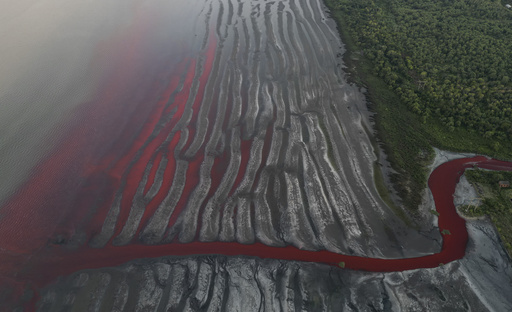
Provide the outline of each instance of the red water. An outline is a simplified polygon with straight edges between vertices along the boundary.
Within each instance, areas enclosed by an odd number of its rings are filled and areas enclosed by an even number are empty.
[[[247,245],[236,243],[215,242],[209,243],[194,242],[186,244],[175,243],[164,245],[151,246],[136,244],[117,247],[109,244],[103,248],[97,249],[83,246],[77,250],[71,250],[58,246],[48,247],[37,253],[37,257],[30,259],[30,254],[19,253],[11,255],[2,252],[2,283],[14,288],[14,294],[20,294],[29,283],[37,289],[53,281],[56,277],[69,274],[79,270],[115,266],[135,259],[168,256],[209,255],[218,254],[232,256],[240,255],[287,260],[314,262],[337,266],[339,262],[344,262],[347,269],[381,272],[399,271],[422,268],[432,268],[464,257],[468,236],[464,220],[457,215],[453,202],[453,194],[459,178],[465,169],[477,165],[481,168],[512,171],[512,163],[477,156],[477,157],[454,160],[440,166],[430,175],[429,186],[432,191],[439,216],[439,227],[441,231],[447,229],[452,233],[444,236],[441,252],[423,257],[399,259],[388,259],[368,258],[338,254],[327,251],[305,251],[292,246],[282,247],[271,247],[258,243]]]
[[[400,271],[421,268],[432,268],[464,257],[468,236],[464,220],[457,214],[453,202],[453,194],[459,178],[465,169],[477,164],[479,168],[505,170],[512,171],[512,163],[491,159],[481,156],[471,158],[466,158],[450,161],[438,167],[432,174],[429,181],[439,215],[439,225],[440,231],[447,229],[452,233],[444,236],[442,248],[440,253],[415,258],[393,259],[370,258],[338,254],[328,251],[310,251],[302,250],[292,246],[282,247],[272,247],[257,243],[248,245],[231,242],[213,242],[209,243],[195,242],[184,244],[176,243],[164,245],[151,246],[135,244],[117,247],[109,245],[100,249],[89,248],[85,246],[76,251],[72,251],[57,247],[53,250],[48,250],[44,255],[44,263],[26,272],[22,275],[41,284],[51,281],[55,276],[68,274],[81,269],[114,266],[141,257],[145,258],[166,256],[205,255],[218,254],[232,256],[240,255],[289,260],[315,262],[336,265],[341,261],[345,262],[345,268],[357,270],[380,272]],[[44,264],[45,270],[40,270],[40,266]]]
[[[216,39],[211,35],[202,65],[192,59],[184,60],[173,69],[166,85],[155,84],[151,89],[161,95],[157,98],[147,98],[148,103],[128,105],[104,105],[111,102],[120,103],[125,99],[115,97],[116,92],[132,84],[121,66],[114,76],[114,83],[105,86],[97,101],[87,106],[87,126],[72,130],[54,153],[36,168],[32,177],[1,209],[0,228],[0,295],[0,302],[15,302],[26,288],[39,289],[57,278],[79,270],[115,266],[134,259],[168,256],[209,255],[248,256],[323,263],[335,266],[344,261],[346,269],[383,272],[435,267],[464,257],[468,237],[465,222],[456,213],[452,196],[459,178],[465,169],[476,164],[482,168],[497,170],[512,170],[512,163],[489,159],[481,156],[451,161],[439,166],[431,175],[429,181],[439,216],[440,231],[447,229],[452,233],[444,236],[441,253],[422,257],[402,259],[380,259],[342,255],[327,251],[307,251],[292,247],[271,247],[258,243],[246,245],[233,242],[189,243],[185,244],[143,245],[135,241],[125,246],[113,246],[111,242],[102,248],[96,249],[84,244],[73,250],[50,242],[56,233],[69,237],[77,230],[85,231],[88,240],[100,231],[116,192],[121,189],[123,197],[114,237],[121,232],[122,226],[127,219],[134,197],[148,167],[147,182],[143,191],[144,196],[153,184],[158,166],[165,158],[168,162],[164,172],[164,180],[156,195],[147,205],[140,225],[146,224],[171,187],[176,166],[174,152],[183,134],[180,130],[173,133],[174,127],[184,115],[188,99],[198,66],[202,66],[198,89],[191,107],[193,111],[188,129],[189,133],[183,152],[187,151],[192,142],[199,111],[215,58]],[[190,159],[183,193],[169,221],[169,227],[173,226],[199,181],[199,172],[204,156],[204,146]],[[108,130],[113,126],[99,122],[107,116],[117,116],[128,107],[132,113],[128,119],[120,121],[125,131],[115,133],[120,142],[109,140]],[[234,192],[243,179],[251,152],[252,140],[241,140],[241,165],[229,195]],[[111,148],[101,150],[101,157],[95,156],[86,148],[91,141],[90,134],[96,131],[98,126],[106,135],[98,139]],[[227,166],[225,152],[216,158],[211,173],[215,190]],[[263,162],[268,157],[272,132],[269,124],[262,153]],[[27,310],[34,309],[37,296],[28,305]],[[162,117],[173,112],[172,118],[164,122]],[[135,58],[137,53],[128,51],[128,59]],[[261,170],[261,166],[255,175],[258,180]],[[143,40],[142,32],[136,39]],[[211,190],[206,199],[214,195]],[[168,139],[170,132],[175,135]]]

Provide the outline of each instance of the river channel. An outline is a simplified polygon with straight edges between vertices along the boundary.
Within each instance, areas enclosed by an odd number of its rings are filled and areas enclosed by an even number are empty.
[[[509,164],[480,157],[452,161],[435,169],[429,183],[440,218],[427,213],[425,223],[417,229],[410,228],[380,199],[374,185],[373,171],[378,160],[371,143],[371,115],[366,106],[364,90],[347,82],[342,56],[345,51],[335,24],[321,0],[303,1],[183,0],[111,1],[107,4],[25,0],[5,7],[12,18],[2,19],[2,39],[6,42],[0,69],[9,74],[0,78],[0,131],[4,137],[0,142],[0,166],[3,176],[0,182],[0,288],[6,307],[19,297],[30,309],[50,310],[73,305],[76,299],[40,299],[39,290],[61,277],[78,271],[117,266],[137,259],[176,256],[192,259],[198,255],[247,256],[256,258],[320,263],[352,270],[387,272],[436,267],[464,256],[468,237],[464,221],[454,211],[452,193],[463,169],[476,163],[483,167],[511,169]],[[131,296],[121,296],[129,308]],[[453,234],[441,236],[442,229],[448,229]],[[172,309],[187,309],[181,302]]]

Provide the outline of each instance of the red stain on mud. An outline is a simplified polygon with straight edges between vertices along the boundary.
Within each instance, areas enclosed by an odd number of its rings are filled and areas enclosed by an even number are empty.
[[[57,247],[53,251],[49,250],[44,262],[44,270],[39,269],[41,264],[24,274],[23,278],[34,281],[37,285],[42,286],[51,281],[57,276],[69,274],[78,270],[88,268],[97,268],[118,265],[140,257],[158,257],[170,255],[176,256],[218,254],[233,256],[240,255],[289,260],[315,262],[336,265],[341,261],[345,262],[345,268],[357,270],[380,272],[400,271],[421,268],[430,268],[459,259],[464,256],[468,237],[464,220],[456,213],[452,196],[459,178],[465,169],[477,164],[480,168],[506,170],[512,171],[512,163],[503,162],[479,156],[471,158],[461,159],[448,162],[438,167],[432,174],[429,180],[429,185],[434,195],[437,210],[440,214],[439,219],[440,230],[449,229],[452,235],[444,235],[443,245],[440,253],[415,258],[389,259],[368,258],[338,254],[324,250],[320,251],[311,251],[301,250],[293,246],[281,247],[272,247],[257,243],[249,245],[225,242],[213,242],[209,243],[195,242],[184,244],[176,243],[164,245],[151,246],[134,244],[120,247],[108,245],[104,248],[98,249],[84,247],[77,251],[72,251]]]
[[[433,193],[437,211],[440,213],[439,220],[440,230],[447,229],[452,233],[444,236],[442,249],[440,253],[415,258],[391,259],[368,258],[338,254],[324,250],[320,251],[311,251],[301,250],[293,246],[281,247],[272,247],[257,243],[248,245],[225,242],[213,242],[209,243],[195,242],[184,244],[176,243],[165,245],[149,246],[136,244],[118,247],[110,246],[100,249],[83,248],[78,251],[59,250],[46,257],[44,264],[45,270],[34,269],[27,272],[24,278],[34,281],[38,286],[43,286],[51,281],[57,276],[69,274],[81,269],[115,266],[140,257],[158,257],[171,255],[176,256],[219,254],[233,256],[241,255],[288,260],[314,262],[336,265],[340,262],[345,262],[345,268],[356,270],[379,272],[401,271],[422,268],[432,268],[464,257],[468,236],[464,220],[457,215],[452,198],[457,183],[464,170],[476,164],[480,168],[512,171],[512,163],[490,159],[480,156],[476,157],[454,160],[441,165],[432,173],[428,184]]]
[[[446,263],[464,257],[468,236],[464,221],[456,213],[452,196],[459,178],[465,169],[476,164],[480,167],[497,170],[512,170],[512,163],[477,157],[450,161],[440,166],[432,173],[429,182],[438,212],[440,230],[448,229],[452,235],[444,235],[442,252],[428,256],[402,259],[379,259],[342,255],[327,251],[305,251],[292,246],[272,247],[258,243],[247,245],[230,242],[194,242],[183,244],[175,242],[163,245],[141,245],[137,241],[125,246],[113,246],[110,241],[104,248],[92,248],[83,243],[75,249],[64,247],[54,235],[70,236],[79,229],[85,232],[88,239],[100,230],[117,191],[122,190],[121,210],[117,220],[117,226],[113,239],[119,234],[129,215],[131,206],[146,172],[148,181],[141,192],[145,197],[154,183],[159,165],[165,160],[164,178],[154,197],[148,200],[140,224],[146,224],[165,197],[171,187],[176,168],[175,152],[184,132],[173,130],[184,114],[198,68],[196,60],[187,60],[177,65],[166,86],[152,88],[161,94],[158,99],[152,99],[151,110],[140,104],[131,107],[132,117],[122,122],[126,131],[118,136],[123,143],[112,143],[106,137],[100,140],[112,147],[104,151],[99,159],[86,149],[91,135],[99,124],[92,122],[87,126],[72,131],[56,151],[34,171],[34,175],[2,208],[0,222],[0,283],[0,302],[14,302],[28,288],[40,289],[60,276],[86,269],[115,266],[137,258],[216,254],[232,256],[240,255],[289,260],[315,262],[336,265],[342,261],[348,269],[383,272],[436,267],[441,263]],[[189,126],[189,135],[182,151],[186,152],[192,144],[199,112],[215,57],[216,41],[211,35],[210,42],[206,50],[197,93],[191,108],[193,112]],[[184,190],[169,220],[169,228],[174,225],[200,181],[200,171],[205,155],[203,143],[198,152],[189,158]],[[114,95],[127,84],[117,82],[107,86],[97,102],[88,105],[87,121],[93,121],[114,115],[121,107],[108,107],[105,103],[121,101]],[[228,163],[225,159],[228,154],[226,146],[224,152],[215,158],[211,174],[213,188],[207,193],[207,200],[219,185]],[[230,196],[242,181],[251,155],[252,140],[241,140],[241,163]],[[262,152],[265,163],[269,153],[273,128],[269,125]],[[28,310],[35,309],[36,295],[26,305]],[[128,74],[120,70],[113,79],[123,76]],[[262,167],[256,171],[259,178]]]

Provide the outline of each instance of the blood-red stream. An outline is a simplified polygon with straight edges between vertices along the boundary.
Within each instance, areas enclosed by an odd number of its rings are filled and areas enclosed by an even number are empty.
[[[136,241],[126,246],[115,246],[108,242],[104,248],[93,248],[85,244],[75,249],[48,243],[49,238],[58,230],[67,229],[73,231],[80,227],[87,232],[88,239],[100,229],[116,191],[121,186],[123,197],[114,238],[118,234],[127,218],[131,204],[148,164],[152,163],[143,192],[145,196],[154,182],[158,166],[165,157],[167,164],[164,170],[164,180],[155,195],[148,203],[140,224],[145,224],[164,198],[171,186],[176,164],[173,154],[183,133],[178,131],[168,140],[167,136],[185,113],[185,107],[197,69],[197,61],[189,60],[177,66],[177,72],[187,68],[181,88],[177,73],[173,74],[151,112],[132,118],[134,124],[146,119],[144,126],[137,125],[138,133],[124,136],[124,140],[133,141],[121,156],[116,148],[109,151],[98,161],[92,164],[80,153],[89,140],[84,131],[73,131],[53,156],[39,166],[34,176],[2,209],[3,216],[0,220],[0,289],[13,288],[13,297],[21,295],[24,287],[29,284],[35,285],[39,288],[53,281],[56,277],[69,274],[78,270],[114,266],[139,258],[170,256],[212,255],[243,256],[323,263],[336,266],[343,261],[346,269],[383,272],[435,267],[464,257],[468,236],[464,220],[456,213],[452,196],[459,178],[465,169],[474,165],[492,170],[512,170],[512,163],[489,159],[481,156],[450,161],[436,168],[429,178],[429,186],[432,191],[439,216],[439,231],[448,230],[451,234],[443,236],[443,245],[440,253],[415,258],[395,259],[370,258],[338,254],[330,251],[306,251],[292,246],[282,247],[272,247],[258,243],[247,245],[234,242],[194,242],[183,244],[175,242],[161,245],[141,245]],[[189,136],[182,152],[187,151],[192,142],[199,111],[215,56],[215,40],[211,39],[205,54],[204,68],[199,79],[199,88],[192,106],[193,113],[189,127]],[[199,181],[199,171],[204,158],[204,146],[189,161],[184,191],[169,221],[169,227],[173,226]],[[241,163],[230,196],[242,180],[250,157],[252,140],[242,140],[241,145]],[[64,184],[67,179],[73,180],[75,174],[88,180],[73,188],[81,188],[76,198],[58,197],[57,192],[68,189]],[[227,166],[225,159],[217,158],[211,172],[215,190]],[[263,160],[267,157],[272,133],[268,130],[263,151]],[[100,104],[93,111],[94,115],[101,115],[104,110]],[[173,113],[168,121],[162,121],[161,116]],[[75,203],[76,211],[63,212]],[[55,197],[59,198],[58,205],[51,204]],[[207,199],[213,195],[213,189],[207,193]],[[112,93],[106,92],[104,97],[110,97]],[[86,215],[88,224],[83,224]],[[226,150],[221,155],[226,156]]]
[[[57,246],[46,250],[35,260],[18,273],[16,280],[21,281],[32,282],[40,288],[59,276],[66,275],[79,270],[115,266],[135,259],[168,256],[212,255],[241,256],[249,256],[287,260],[323,263],[336,266],[343,261],[346,269],[380,272],[399,271],[422,268],[432,268],[464,257],[468,236],[464,220],[458,216],[453,203],[453,194],[458,180],[466,168],[476,165],[481,168],[496,170],[505,170],[512,171],[512,163],[491,159],[481,156],[476,157],[454,160],[443,164],[434,170],[429,179],[429,186],[432,191],[439,217],[439,227],[441,231],[447,229],[452,233],[444,236],[442,248],[440,253],[414,258],[392,259],[369,258],[339,254],[325,250],[317,251],[302,250],[292,246],[282,247],[271,247],[258,243],[247,245],[234,242],[213,242],[209,243],[195,242],[184,244],[176,243],[152,246],[136,244],[121,246],[108,245],[101,249],[97,249],[84,246],[76,250],[71,250]],[[10,263],[14,267],[18,257],[3,257],[4,265]]]
[[[431,175],[429,182],[429,186],[433,194],[439,216],[439,227],[441,231],[447,229],[452,234],[444,235],[442,249],[440,253],[415,258],[389,259],[371,258],[338,254],[330,251],[312,251],[302,250],[292,246],[282,247],[271,247],[258,243],[245,245],[234,242],[213,242],[209,243],[195,242],[184,244],[176,243],[164,245],[150,246],[137,244],[119,247],[110,246],[100,249],[84,247],[77,251],[55,250],[46,259],[43,272],[37,269],[29,271],[26,276],[35,280],[42,279],[49,281],[56,276],[70,273],[80,269],[113,266],[141,257],[145,258],[166,256],[207,255],[217,254],[231,256],[238,256],[242,255],[255,257],[314,262],[336,265],[343,261],[346,268],[357,270],[380,272],[399,271],[421,268],[430,268],[459,259],[464,256],[468,237],[464,220],[457,213],[454,205],[452,196],[459,178],[465,169],[474,165],[487,169],[512,171],[512,163],[477,156],[472,158],[466,158],[450,161],[438,167]]]

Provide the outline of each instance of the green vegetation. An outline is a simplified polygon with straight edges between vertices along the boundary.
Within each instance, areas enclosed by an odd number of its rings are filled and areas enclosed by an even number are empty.
[[[485,0],[462,1],[412,0],[325,0],[339,26],[340,33],[348,51],[345,55],[345,61],[354,81],[368,89],[368,96],[376,116],[376,130],[391,164],[397,173],[392,175],[392,181],[406,208],[413,212],[418,208],[427,179],[425,166],[433,157],[432,145],[445,150],[473,152],[508,159],[512,159],[512,145],[509,141],[512,137],[512,82],[506,74],[512,72],[512,39],[512,13],[497,2]]]
[[[430,212],[432,214],[439,217],[440,216],[439,212],[438,212],[435,210],[431,209]]]
[[[425,121],[431,116],[435,116],[451,130],[463,126],[476,130],[487,138],[512,139],[512,78],[512,58],[510,53],[512,46],[512,12],[504,8],[500,2],[485,0],[456,0],[452,1],[440,0],[336,0],[336,7],[343,12],[352,35],[366,56],[375,65],[374,70],[413,112],[421,116]]]
[[[378,162],[374,162],[374,182],[377,190],[379,194],[382,199],[393,211],[403,222],[409,226],[413,226],[413,225],[410,219],[404,211],[394,203],[391,197],[386,185],[380,168]]]
[[[448,230],[447,229],[443,229],[441,232],[442,235],[451,235],[451,232]]]
[[[467,178],[476,188],[482,201],[482,205],[478,206],[472,205],[461,207],[460,211],[466,215],[472,217],[488,215],[494,223],[509,254],[512,255],[512,190],[510,187],[506,188],[501,188],[498,183],[500,181],[512,181],[512,172],[508,172],[479,170],[466,170],[465,174]]]

